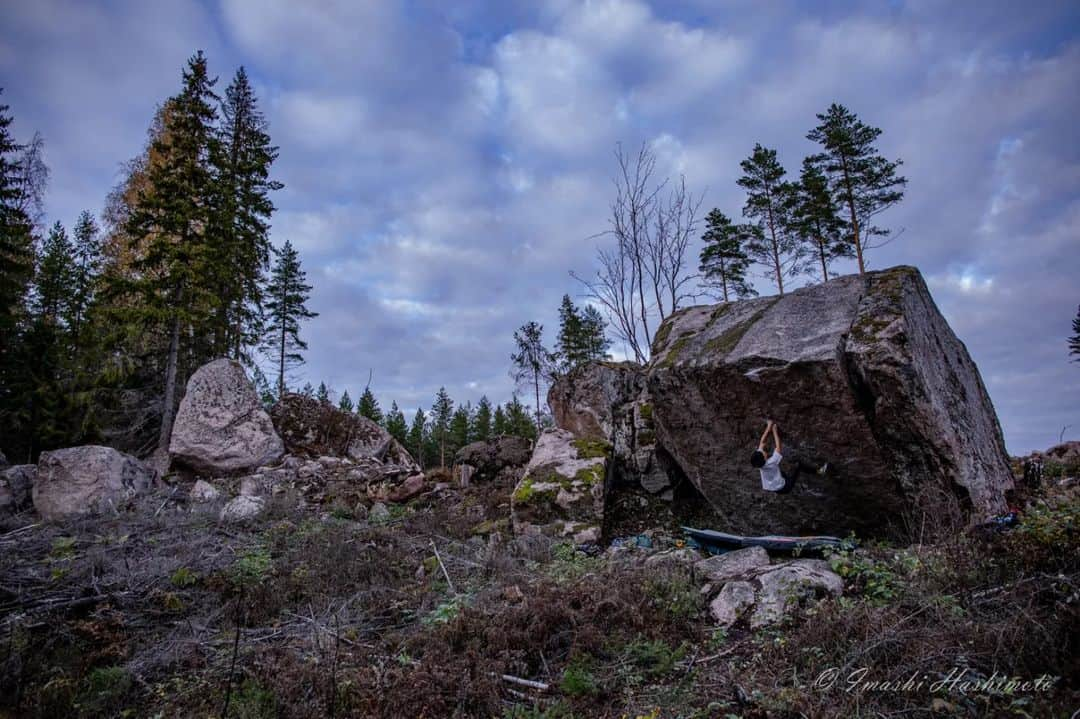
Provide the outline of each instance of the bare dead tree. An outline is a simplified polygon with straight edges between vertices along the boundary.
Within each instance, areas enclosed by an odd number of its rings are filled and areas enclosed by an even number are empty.
[[[695,198],[686,188],[685,177],[677,185],[666,179],[655,181],[656,158],[651,148],[644,142],[635,156],[625,153],[620,143],[616,145],[615,155],[618,171],[613,181],[617,193],[611,205],[610,229],[597,236],[612,236],[616,242],[614,247],[599,247],[597,251],[598,268],[594,277],[585,278],[572,271],[570,275],[583,284],[586,295],[602,307],[614,332],[633,352],[635,360],[642,363],[648,360],[653,330],[668,316],[693,296],[689,291],[695,276],[687,272],[686,253],[691,237],[695,235],[703,195]]]

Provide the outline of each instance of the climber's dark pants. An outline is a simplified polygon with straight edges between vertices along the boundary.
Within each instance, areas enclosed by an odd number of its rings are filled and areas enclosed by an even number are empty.
[[[810,464],[800,459],[792,461],[795,466],[794,471],[785,471],[781,468],[781,475],[785,482],[783,487],[775,492],[779,494],[789,493],[793,488],[801,472],[806,471],[812,473],[818,472],[818,467]]]

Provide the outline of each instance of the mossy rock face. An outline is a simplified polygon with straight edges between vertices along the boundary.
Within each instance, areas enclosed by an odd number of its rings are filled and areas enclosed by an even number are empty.
[[[577,459],[584,459],[605,458],[609,456],[612,449],[611,443],[603,440],[580,438],[573,441],[573,446],[577,449]]]
[[[559,526],[589,525],[598,527],[602,524],[604,479],[606,475],[607,459],[612,448],[609,443],[593,440],[583,440],[564,430],[546,430],[538,441],[531,461],[523,477],[511,495],[511,513],[515,532],[545,533],[561,536]]]

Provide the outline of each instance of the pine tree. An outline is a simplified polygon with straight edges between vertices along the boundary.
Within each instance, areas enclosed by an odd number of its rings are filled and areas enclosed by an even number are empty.
[[[352,399],[351,399],[347,390],[345,390],[340,399],[338,405],[339,409],[345,412],[350,413],[354,411],[354,405]]]
[[[783,179],[786,172],[777,160],[776,151],[756,144],[750,157],[740,163],[744,174],[736,183],[747,191],[747,199],[743,209],[743,215],[754,220],[760,231],[751,229],[749,239],[744,245],[749,257],[769,267],[777,286],[780,295],[784,295],[784,278],[799,273],[799,246],[791,230],[794,192],[794,187]]]
[[[376,398],[369,387],[365,387],[364,391],[361,396],[357,404],[357,414],[365,417],[381,425],[384,420],[383,413]]]
[[[24,313],[24,299],[34,271],[33,223],[23,208],[24,201],[19,154],[24,148],[13,140],[9,130],[13,118],[8,112],[10,106],[0,103],[0,412],[7,405],[6,396],[11,386],[9,372],[14,371],[14,355],[17,327]]]
[[[330,394],[326,383],[321,381],[316,393],[316,397],[320,403],[329,404],[330,402]]]
[[[446,447],[449,439],[450,425],[454,410],[454,404],[444,387],[440,387],[432,407],[432,438],[438,448],[438,454],[440,466],[445,468]]]
[[[506,413],[501,404],[495,407],[492,420],[492,437],[499,437],[509,434],[509,425],[506,417]]]
[[[1077,315],[1072,324],[1073,331],[1073,335],[1069,340],[1068,345],[1070,349],[1070,354],[1076,357],[1073,361],[1080,362],[1080,307],[1078,307]]]
[[[392,405],[386,416],[386,428],[389,434],[404,446],[408,447],[408,435],[409,429],[403,413],[399,408],[395,401],[392,401]]]
[[[857,260],[860,274],[865,272],[864,252],[869,248],[867,241],[869,237],[889,235],[889,231],[872,225],[872,217],[902,200],[907,180],[896,173],[903,162],[898,159],[891,162],[885,159],[874,145],[883,131],[860,122],[856,115],[843,106],[833,102],[826,112],[817,115],[820,124],[808,133],[807,138],[822,145],[824,152],[809,159],[828,177],[833,197],[846,212],[851,240]]]
[[[717,209],[713,209],[706,218],[706,230],[702,237],[705,245],[701,252],[699,270],[708,284],[719,289],[724,303],[758,294],[745,279],[750,265],[750,259],[747,253],[746,244],[753,234],[746,226],[734,224],[729,217]]]
[[[55,325],[59,324],[68,314],[69,303],[74,291],[74,262],[72,246],[65,230],[60,222],[56,222],[51,229],[42,247],[42,252],[35,283],[34,312],[42,321]]]
[[[298,253],[287,240],[281,250],[277,252],[277,258],[266,293],[267,325],[265,343],[268,353],[274,360],[277,371],[277,390],[280,397],[286,392],[286,377],[288,370],[303,363],[302,351],[307,350],[307,345],[299,336],[300,321],[318,316],[318,313],[309,311],[306,306],[311,288],[306,282],[306,275],[301,266]]]
[[[542,339],[543,326],[531,320],[513,334],[519,351],[510,356],[514,366],[512,377],[518,384],[531,383],[536,396],[536,426],[538,432],[541,425],[540,398],[540,390],[541,384],[551,379],[553,373],[555,360],[554,356],[543,346]]]
[[[213,267],[217,272],[218,303],[215,320],[215,346],[218,354],[244,358],[247,348],[257,343],[259,337],[263,294],[262,282],[270,261],[269,220],[275,208],[269,197],[270,193],[281,188],[282,183],[269,179],[270,169],[278,154],[278,148],[271,144],[266,121],[258,107],[256,97],[242,66],[226,90],[220,109],[222,123],[215,136],[211,157],[214,169],[215,195],[213,232],[216,238]]]
[[[90,212],[84,210],[78,217],[74,230],[73,255],[74,261],[72,285],[73,289],[69,307],[68,323],[71,330],[76,360],[80,357],[83,344],[83,334],[89,309],[95,298],[95,292],[101,270],[102,250],[97,223]]]
[[[473,441],[487,441],[492,435],[492,409],[491,404],[486,395],[481,397],[478,403],[476,411],[473,416],[472,423],[470,430],[470,435]]]
[[[214,303],[210,243],[204,230],[211,225],[213,182],[208,160],[215,116],[213,86],[217,80],[209,78],[205,56],[200,52],[190,59],[183,75],[183,91],[170,100],[165,131],[152,147],[159,160],[148,168],[147,189],[141,193],[127,221],[127,234],[139,258],[132,264],[137,274],[133,284],[140,300],[128,308],[142,321],[150,323],[162,321],[169,339],[166,353],[162,418],[158,447],[167,450],[176,409],[178,364],[182,355],[199,365],[211,355],[206,341],[208,315]],[[189,337],[192,344],[182,352],[181,343]]]
[[[426,422],[425,414],[422,409],[418,408],[409,429],[407,439],[406,446],[420,464],[424,467],[425,426]]]
[[[796,191],[794,217],[798,233],[809,246],[810,253],[817,260],[808,266],[820,266],[822,281],[829,282],[829,265],[837,259],[854,256],[854,249],[848,239],[848,231],[843,220],[838,216],[827,178],[813,158],[805,158]]]

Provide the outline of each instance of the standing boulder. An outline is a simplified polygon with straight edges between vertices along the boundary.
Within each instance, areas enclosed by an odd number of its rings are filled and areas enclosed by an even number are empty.
[[[611,448],[605,441],[576,438],[567,430],[547,429],[540,435],[524,475],[511,495],[511,514],[515,532],[523,534],[540,534],[572,538],[576,543],[597,542],[602,532],[607,458]]]
[[[477,441],[464,446],[455,454],[455,464],[468,466],[474,469],[469,478],[484,481],[494,480],[504,469],[522,467],[529,462],[532,450],[529,440],[515,436],[501,436],[485,441]]]
[[[715,509],[726,517],[726,530],[746,534],[845,534],[850,531],[875,537],[895,531],[910,510],[934,510],[933,506],[915,507],[928,485],[960,497],[976,518],[1002,513],[1012,479],[999,422],[975,364],[938,310],[918,270],[900,267],[798,289],[785,295],[683,309],[667,318],[656,333],[647,379],[658,440]],[[764,492],[749,459],[768,417],[778,422],[787,462],[798,459],[810,465],[830,463],[826,477],[804,472],[790,495]]]
[[[17,512],[29,507],[31,503],[31,494],[37,471],[36,465],[18,465],[0,469],[0,513]]]
[[[400,474],[409,475],[419,472],[419,467],[405,448],[383,428],[368,418],[342,410],[318,399],[297,394],[286,394],[270,409],[274,425],[281,434],[288,452],[295,455],[318,457],[326,456],[348,458],[355,461],[374,460],[397,469]]]
[[[45,520],[55,520],[81,515],[108,508],[117,508],[150,487],[155,478],[155,473],[149,466],[135,458],[108,447],[88,445],[44,452],[40,456],[32,491],[33,505]]]
[[[232,360],[217,359],[199,368],[188,382],[186,392],[178,411],[170,442],[169,452],[172,462],[200,473],[216,476],[239,474],[279,460],[284,453],[284,446],[258,396],[240,364]]]

